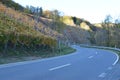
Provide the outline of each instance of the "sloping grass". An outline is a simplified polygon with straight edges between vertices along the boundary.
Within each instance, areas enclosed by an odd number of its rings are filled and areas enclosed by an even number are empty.
[[[74,52],[75,50],[67,46],[61,45],[61,47],[58,47],[58,43],[57,42],[56,37],[60,37],[62,35],[57,32],[58,31],[60,31],[60,29],[56,31],[52,30],[53,29],[43,27],[40,23],[36,23],[36,21],[30,17],[23,13],[18,11],[16,11],[12,9],[7,7],[0,3],[0,62],[1,64],[6,63],[16,62],[20,61],[36,59],[45,58],[56,56],[65,55]],[[62,25],[60,24],[56,24],[60,26]],[[37,29],[35,29],[36,27],[37,25]]]
[[[27,50],[23,49],[19,49],[13,50],[11,49],[7,52],[9,52],[9,55],[5,56],[0,56],[0,64],[12,63],[16,62],[27,61],[40,59],[53,57],[58,56],[65,55],[75,52],[76,50],[70,47],[63,46],[62,48],[61,46],[61,49],[56,48],[56,50],[55,48],[53,52],[53,50],[41,49],[43,50],[37,49],[32,50],[34,49],[29,50],[31,49],[25,49]]]

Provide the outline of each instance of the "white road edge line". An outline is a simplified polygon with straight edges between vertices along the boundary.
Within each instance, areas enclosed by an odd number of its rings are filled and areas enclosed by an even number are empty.
[[[59,66],[49,69],[49,71],[52,71],[58,69],[69,66],[72,64],[67,64]]]
[[[90,59],[94,57],[95,56],[89,56],[88,58]]]
[[[116,65],[119,59],[119,57],[117,53],[112,53],[115,54],[117,58],[113,64],[112,63],[113,66]]]
[[[104,72],[102,73],[97,77],[103,78],[108,74]]]

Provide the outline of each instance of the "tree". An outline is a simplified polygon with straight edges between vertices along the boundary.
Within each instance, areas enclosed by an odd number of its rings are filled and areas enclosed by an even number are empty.
[[[40,16],[43,16],[43,10],[41,6],[40,9],[40,13],[39,11]]]
[[[104,26],[107,31],[107,37],[108,35],[107,42],[107,46],[110,46],[110,41],[111,43],[110,37],[111,33],[110,32],[110,26],[112,25],[109,25],[113,22],[112,19],[113,19],[111,15],[107,15],[104,21]]]
[[[119,18],[115,20],[115,23],[116,27],[120,27],[120,18]]]
[[[57,10],[53,10],[52,13],[52,17],[54,21],[58,21],[60,18],[60,14],[59,16],[60,12]]]
[[[43,17],[48,18],[50,19],[51,13],[52,12],[48,10],[44,10],[46,11],[43,11]]]
[[[95,44],[102,46],[106,46],[106,42],[107,36],[103,36],[106,35],[107,35],[107,33],[105,29],[100,29],[94,33],[94,35],[95,41],[93,41],[97,43]]]
[[[80,25],[81,22],[83,22],[83,20],[79,18],[76,17],[72,17],[72,21],[73,19],[74,24],[79,25]]]
[[[31,12],[29,6],[26,6],[26,8],[24,8],[24,12],[30,14]]]
[[[113,19],[111,15],[107,15],[105,18],[104,23],[108,24],[112,23],[112,19]]]
[[[74,24],[76,24],[77,18],[76,17],[72,17]]]
[[[26,6],[25,10],[24,11],[31,14],[42,16],[43,15],[43,11],[42,7],[38,7],[30,6]]]

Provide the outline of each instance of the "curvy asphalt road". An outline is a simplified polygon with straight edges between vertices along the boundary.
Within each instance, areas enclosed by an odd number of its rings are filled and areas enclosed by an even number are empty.
[[[75,45],[71,47],[73,47],[78,50],[76,52],[71,54],[57,57],[50,58],[39,60],[29,61],[14,63],[10,64],[0,65],[0,80],[102,80],[108,74],[105,72],[109,72],[109,70],[112,70],[113,66],[116,64],[117,60],[117,56],[112,52],[104,50],[97,49],[91,48],[83,48]]]

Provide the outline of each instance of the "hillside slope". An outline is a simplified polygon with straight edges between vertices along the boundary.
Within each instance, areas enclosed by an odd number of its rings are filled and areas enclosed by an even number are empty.
[[[23,11],[24,9],[24,7],[17,3],[12,0],[0,0],[1,3],[8,7],[12,7],[11,8],[16,10]]]
[[[74,51],[74,50],[66,46],[60,45],[58,47],[58,37],[62,39],[63,38],[62,34],[58,33],[58,32],[53,30],[47,26],[43,25],[44,24],[40,22],[36,22],[36,20],[35,20],[27,15],[28,14],[22,13],[24,12],[17,11],[9,7],[7,7],[1,3],[0,4],[0,57],[2,56],[6,56],[23,55],[36,55],[33,53],[35,53],[41,56],[42,55],[47,56],[58,55],[58,53],[63,54],[69,53]],[[48,54],[49,53],[51,54]]]
[[[47,48],[51,50],[51,51],[55,51],[53,49],[62,47],[60,46],[63,45],[67,45],[75,43],[80,44],[89,44],[107,46],[119,46],[119,39],[118,39],[120,27],[114,27],[109,25],[109,29],[108,26],[106,28],[106,24],[99,27],[96,27],[98,26],[90,23],[90,22],[83,19],[71,16],[61,16],[57,13],[59,13],[57,10],[53,11],[47,11],[47,13],[46,17],[43,11],[43,14],[41,14],[45,16],[39,16],[35,13],[26,13],[22,11],[21,12],[21,8],[16,9],[14,8],[16,5],[20,7],[23,7],[18,4],[10,6],[6,4],[7,3],[3,0],[2,1],[2,3],[0,3],[0,15],[1,23],[0,21],[1,33],[1,45],[5,45],[1,47],[1,50],[6,50],[6,47],[14,48],[22,46],[29,48],[33,48],[33,46],[37,48]],[[14,4],[14,2],[11,3]],[[11,1],[13,0],[9,0]],[[3,4],[4,2],[4,6]],[[3,42],[5,43],[2,43]]]

